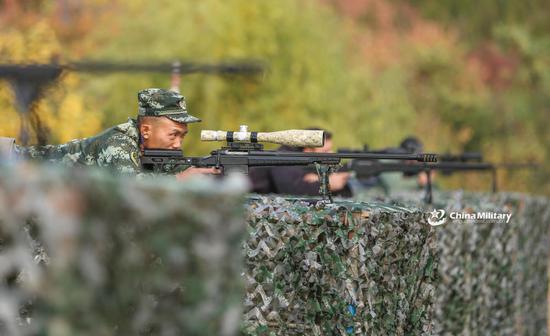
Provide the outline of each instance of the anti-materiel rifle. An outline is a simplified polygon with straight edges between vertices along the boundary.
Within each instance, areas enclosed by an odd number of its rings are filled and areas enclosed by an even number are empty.
[[[422,172],[426,173],[427,178],[426,191],[426,202],[431,203],[432,199],[432,184],[430,171],[435,170],[439,171],[444,175],[449,175],[458,172],[490,172],[492,179],[492,192],[498,192],[497,173],[497,169],[535,169],[540,166],[535,163],[510,163],[496,164],[484,162],[481,153],[475,152],[466,152],[459,154],[437,154],[438,159],[438,163],[423,165],[417,163],[411,162],[405,164],[401,163],[385,162],[361,160],[355,160],[347,164],[343,170],[353,171],[359,180],[364,180],[370,177],[377,176],[383,173],[394,172],[401,172],[409,176],[416,175]],[[391,153],[406,152],[403,148],[390,148],[381,150],[369,151],[365,153]],[[352,151],[357,153],[359,151]]]
[[[361,160],[355,160],[348,163],[343,169],[347,171],[353,171],[357,179],[362,180],[385,173],[394,172],[401,172],[409,176],[416,175],[422,172],[426,173],[427,179],[425,200],[428,204],[432,202],[432,190],[431,171],[434,170],[440,171],[444,174],[449,174],[454,172],[483,171],[487,171],[492,174],[493,182],[493,192],[496,192],[497,187],[496,182],[496,169],[492,164],[479,162],[442,162],[426,164],[419,164],[414,162],[402,163]]]
[[[383,154],[361,153],[311,153],[264,150],[261,141],[294,147],[319,147],[324,145],[324,132],[315,130],[293,130],[274,132],[248,132],[248,127],[243,124],[238,132],[224,131],[201,131],[201,141],[226,141],[226,145],[220,149],[212,151],[209,156],[197,157],[185,157],[180,150],[146,149],[142,152],[141,162],[144,167],[158,171],[167,165],[186,165],[198,167],[213,167],[221,169],[223,174],[237,172],[248,174],[249,167],[288,166],[302,166],[315,165],[321,182],[320,193],[325,199],[331,200],[331,196],[328,181],[328,175],[337,169],[343,159],[380,160],[406,160],[422,162],[437,162],[437,156],[432,154]]]

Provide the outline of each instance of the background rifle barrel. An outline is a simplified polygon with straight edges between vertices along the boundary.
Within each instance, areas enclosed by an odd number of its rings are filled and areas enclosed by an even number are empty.
[[[495,168],[500,169],[536,169],[540,168],[540,164],[536,163],[501,163],[497,164],[494,164]]]
[[[456,171],[479,170],[494,170],[495,168],[494,164],[479,162],[440,162],[433,165],[429,165],[427,166],[438,170],[445,171]]]
[[[441,162],[472,162],[470,161],[480,162],[484,159],[481,153],[477,152],[463,152],[465,153],[457,154],[451,154],[447,153],[438,155]]]

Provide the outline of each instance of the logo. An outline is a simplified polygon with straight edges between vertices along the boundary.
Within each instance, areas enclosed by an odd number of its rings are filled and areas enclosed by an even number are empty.
[[[432,226],[438,226],[443,224],[446,222],[445,211],[446,210],[440,209],[437,210],[435,209],[429,213],[430,215],[427,221]]]
[[[451,211],[446,217],[446,211],[443,209],[435,209],[432,211],[427,213],[429,216],[427,220],[431,226],[438,226],[444,224],[447,220],[448,217],[451,220],[465,220],[478,222],[485,223],[503,223],[507,224],[510,222],[512,215],[511,213],[501,212],[503,213],[495,212],[463,212]]]

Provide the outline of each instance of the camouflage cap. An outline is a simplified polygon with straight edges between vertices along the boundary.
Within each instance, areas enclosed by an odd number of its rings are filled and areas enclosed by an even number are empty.
[[[200,119],[189,114],[186,108],[185,97],[176,92],[157,88],[148,88],[138,92],[138,100],[139,104],[138,113],[139,116],[165,116],[174,121],[181,123],[187,123],[200,122]]]

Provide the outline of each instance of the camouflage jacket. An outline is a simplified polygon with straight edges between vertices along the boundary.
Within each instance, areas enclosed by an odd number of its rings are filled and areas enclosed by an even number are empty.
[[[83,139],[73,140],[65,144],[23,147],[19,146],[16,147],[19,157],[40,160],[55,163],[60,163],[71,166],[94,166],[105,167],[113,171],[121,174],[130,175],[148,173],[142,169],[140,162],[139,133],[137,126],[137,120],[130,119],[126,122],[108,129],[96,136]]]

